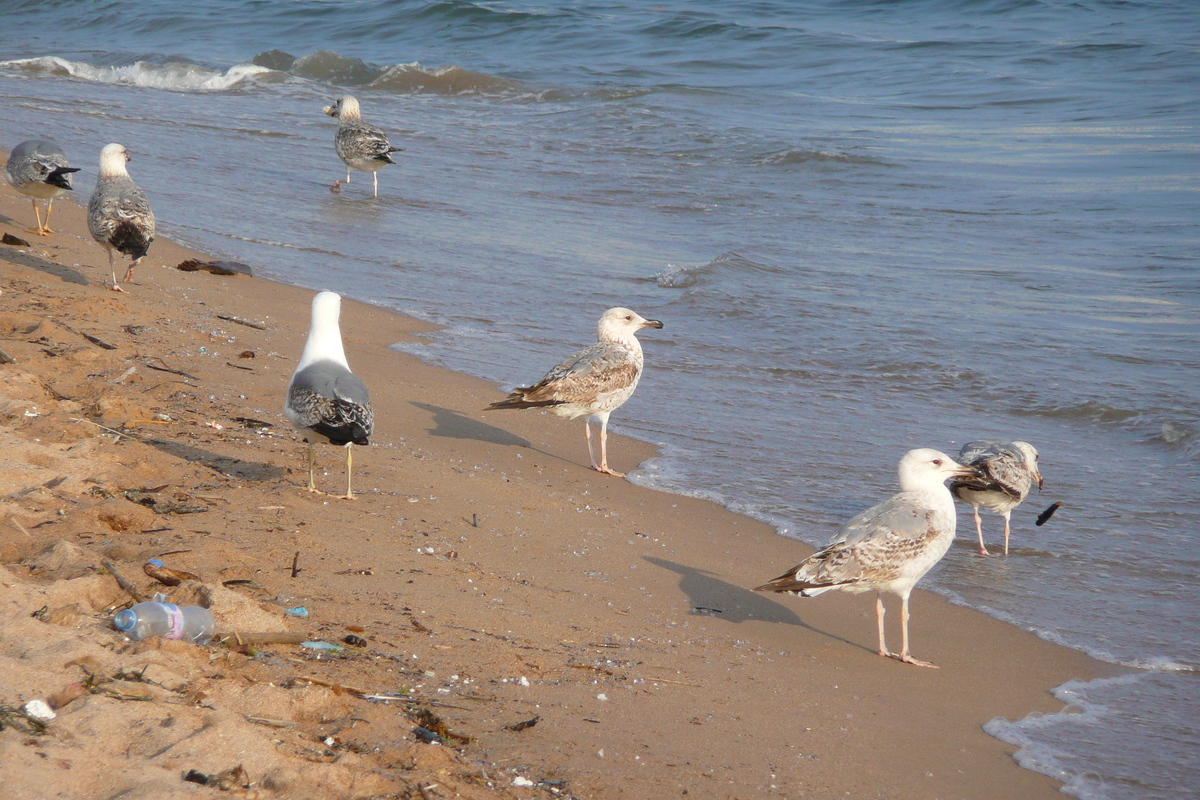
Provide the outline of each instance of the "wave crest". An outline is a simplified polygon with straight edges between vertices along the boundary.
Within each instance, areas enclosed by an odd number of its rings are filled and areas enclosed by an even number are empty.
[[[129,65],[101,67],[84,62],[71,61],[57,56],[45,56],[34,58],[13,60],[0,62],[0,67],[29,73],[69,77],[93,82],[181,91],[226,91],[273,70],[254,64],[236,65],[223,72],[184,62],[169,62],[158,65],[140,61]]]

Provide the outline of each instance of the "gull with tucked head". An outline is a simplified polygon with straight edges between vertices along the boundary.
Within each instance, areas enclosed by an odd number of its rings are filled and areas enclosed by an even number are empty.
[[[942,452],[928,448],[908,451],[899,462],[898,475],[901,492],[853,517],[825,547],[769,583],[756,587],[756,591],[786,592],[808,598],[836,588],[854,593],[875,591],[880,655],[918,666],[937,666],[911,657],[908,638],[909,597],[914,586],[947,552],[955,536],[956,516],[953,498],[945,484],[945,480],[979,476],[979,469],[961,464]],[[902,649],[898,655],[886,647],[882,594],[886,592],[901,597]]]
[[[981,555],[990,555],[983,542],[979,509],[982,507],[1005,518],[1004,555],[1009,554],[1010,520],[1011,512],[1027,497],[1033,482],[1037,483],[1040,492],[1043,487],[1043,479],[1040,473],[1038,451],[1029,443],[1022,441],[1005,442],[991,441],[976,441],[965,444],[959,454],[958,462],[978,468],[982,476],[951,481],[950,488],[955,497],[973,507]]]
[[[621,478],[625,475],[608,467],[606,450],[607,424],[610,414],[628,400],[636,388],[645,365],[642,349],[635,333],[642,328],[663,328],[662,321],[646,319],[625,307],[609,308],[599,320],[596,343],[562,361],[533,386],[517,388],[505,399],[489,405],[486,410],[534,408],[544,408],[561,417],[572,419],[585,416],[585,432],[592,469]],[[600,425],[600,462],[596,462],[591,439],[591,426],[593,422]]]
[[[20,143],[11,150],[6,165],[5,176],[9,183],[20,193],[30,197],[37,221],[37,228],[34,233],[44,236],[54,233],[49,226],[50,216],[54,199],[66,191],[73,189],[72,174],[80,169],[70,167],[65,154],[56,143],[46,140],[29,140]],[[46,206],[45,223],[40,216],[39,202],[44,202]]]

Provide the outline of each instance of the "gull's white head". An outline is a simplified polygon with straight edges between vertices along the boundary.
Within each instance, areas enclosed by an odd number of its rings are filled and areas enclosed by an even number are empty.
[[[901,491],[924,491],[944,486],[945,481],[953,477],[981,477],[981,472],[976,468],[962,465],[945,453],[929,448],[919,448],[907,452],[899,462],[898,474]]]
[[[332,360],[348,368],[340,333],[340,296],[334,292],[324,291],[319,293],[313,298],[310,330],[297,369],[299,371],[318,361]]]
[[[1043,479],[1040,473],[1038,452],[1034,446],[1024,441],[1013,441],[1013,446],[1022,453],[1024,457],[1025,465],[1038,485],[1040,491],[1043,487]]]
[[[324,107],[323,110],[327,115],[341,119],[354,118],[361,118],[360,106],[356,98],[349,96],[343,96],[336,99],[332,105]]]
[[[609,309],[603,314],[598,323],[598,340],[609,342],[623,342],[633,338],[636,331],[648,327],[660,329],[664,327],[662,322],[657,320],[648,320],[627,308],[618,307]]]
[[[314,296],[312,303],[312,321],[314,328],[320,323],[327,324],[331,322],[336,325],[340,317],[340,295],[331,291],[323,291]]]
[[[111,143],[102,148],[100,156],[100,177],[114,177],[128,175],[125,164],[131,159],[123,145],[116,143]]]

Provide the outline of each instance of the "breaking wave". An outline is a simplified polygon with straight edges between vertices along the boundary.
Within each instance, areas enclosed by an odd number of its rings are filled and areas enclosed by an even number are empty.
[[[0,62],[0,68],[38,75],[52,75],[102,83],[153,88],[176,91],[226,91],[273,71],[267,68],[253,64],[236,65],[224,71],[212,70],[195,64],[180,62],[168,62],[158,65],[140,61],[128,65],[112,66],[98,66],[85,62],[72,61],[56,56],[45,56],[36,58],[20,59]]]

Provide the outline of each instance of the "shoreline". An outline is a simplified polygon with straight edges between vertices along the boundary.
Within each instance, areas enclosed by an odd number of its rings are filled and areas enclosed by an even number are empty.
[[[220,679],[186,647],[123,646],[95,607],[69,627],[22,621],[4,627],[71,638],[82,649],[107,640],[126,670],[150,657],[210,698],[215,724],[139,767],[119,747],[105,787],[59,766],[79,797],[105,797],[131,784],[148,796],[192,796],[178,774],[189,768],[218,771],[241,761],[252,777],[269,776],[280,796],[302,796],[310,759],[272,743],[272,729],[233,718],[250,689],[234,675],[309,678],[381,692],[406,687],[435,706],[450,728],[476,738],[461,750],[418,743],[408,716],[310,683],[274,690],[257,716],[295,723],[288,730],[318,751],[330,719],[361,717],[330,736],[363,745],[337,749],[323,769],[337,797],[379,796],[436,781],[468,797],[553,796],[552,788],[577,797],[774,797],[883,792],[883,796],[1055,797],[1059,782],[1017,766],[1010,746],[982,732],[984,722],[1063,709],[1049,691],[1064,682],[1119,674],[1123,671],[919,588],[913,598],[913,651],[943,668],[920,670],[876,657],[871,597],[771,598],[747,589],[799,561],[811,548],[715,503],[602,476],[588,469],[578,424],[535,413],[481,414],[501,392],[485,381],[430,365],[389,345],[432,327],[381,307],[345,300],[341,323],[349,362],[370,388],[378,427],[372,446],[355,453],[356,502],[344,503],[304,493],[304,447],[282,416],[283,392],[307,333],[310,291],[260,279],[177,272],[173,264],[197,253],[157,239],[126,296],[107,291],[105,254],[88,237],[80,206],[59,200],[55,235],[43,240],[26,232],[29,203],[5,185],[0,195],[0,228],[32,242],[26,254],[5,246],[0,316],[0,348],[16,357],[3,407],[36,402],[38,416],[6,415],[3,447],[20,449],[31,469],[7,470],[0,519],[18,519],[28,534],[0,547],[0,562],[23,588],[4,604],[6,619],[29,618],[19,595],[71,582],[67,571],[30,567],[47,547],[63,541],[80,550],[77,581],[94,581],[97,558],[105,554],[138,583],[145,553],[184,549],[169,565],[208,577],[252,579],[269,595],[306,605],[307,621],[273,616],[270,623],[336,642],[354,625],[371,644],[351,657],[302,663],[295,647],[267,647],[260,659],[226,651]],[[78,758],[65,743],[42,744],[44,759],[0,732],[5,785],[37,787],[55,759]],[[0,703],[34,691],[33,677],[54,676],[49,692],[80,674],[55,655],[32,677],[12,667],[13,633],[0,633]],[[54,727],[69,730],[80,721],[125,730],[132,704],[93,694],[67,705]],[[168,481],[208,510],[191,516],[157,514],[121,496]],[[614,434],[613,466],[629,470],[657,452],[652,444]],[[340,450],[318,445],[319,486],[336,491],[345,477]],[[118,532],[94,511],[105,502],[135,519]],[[244,760],[226,739],[254,736],[266,743]],[[115,346],[111,352],[68,335],[74,328]],[[217,313],[266,323],[263,331],[215,318]],[[293,579],[285,569],[296,551],[307,566]],[[270,422],[273,428],[240,428],[237,417]],[[536,716],[540,722],[518,733],[504,728]],[[119,439],[93,426],[97,423],[137,438]],[[522,775],[537,785],[526,790],[512,785]],[[38,343],[37,320],[52,343]],[[70,448],[92,450],[76,463]]]

